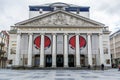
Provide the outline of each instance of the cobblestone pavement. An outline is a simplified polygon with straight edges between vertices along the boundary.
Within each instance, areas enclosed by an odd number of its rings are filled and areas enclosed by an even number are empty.
[[[120,80],[120,71],[119,71],[116,69],[112,69],[103,71],[99,70],[16,70],[4,69],[0,69],[0,80]]]

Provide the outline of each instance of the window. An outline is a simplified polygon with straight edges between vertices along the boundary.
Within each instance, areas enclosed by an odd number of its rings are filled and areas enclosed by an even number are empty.
[[[92,64],[96,64],[96,62],[95,58],[92,58],[93,61]]]
[[[13,61],[11,60],[9,60],[8,64],[12,64]]]
[[[16,46],[16,44],[12,44],[12,46]]]
[[[104,48],[104,54],[108,54],[108,48]]]
[[[16,50],[12,48],[11,50],[11,54],[16,54]]]
[[[106,62],[106,64],[110,64],[110,59],[107,59]]]
[[[39,9],[39,10],[40,15],[43,11],[42,9]]]

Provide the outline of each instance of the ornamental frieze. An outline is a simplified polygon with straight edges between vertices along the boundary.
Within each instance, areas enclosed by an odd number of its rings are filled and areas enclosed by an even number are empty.
[[[24,25],[29,26],[33,25],[31,26],[36,25],[34,26],[47,25],[45,26],[50,25],[66,25],[70,26],[68,25],[73,26],[71,25],[80,26],[97,26],[95,24],[91,23],[76,17],[69,15],[68,15],[64,13],[55,13],[57,14],[53,14],[39,19],[34,20],[30,22],[23,24]]]

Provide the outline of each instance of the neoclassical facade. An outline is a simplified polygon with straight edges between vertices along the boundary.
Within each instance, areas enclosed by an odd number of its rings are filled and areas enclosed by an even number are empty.
[[[79,11],[77,6],[76,8],[72,5],[71,5],[63,3],[53,3],[46,7],[45,5],[41,7],[42,6],[30,6],[30,19],[17,23],[13,26],[11,26],[17,30],[16,36],[17,34],[16,41],[16,54],[14,55],[14,59],[9,57],[9,59],[13,60],[13,66],[23,66],[23,65],[27,67],[84,67],[89,65],[94,66],[99,66],[102,64],[109,67],[111,66],[110,50],[109,43],[109,33],[108,27],[101,23],[90,19],[89,16],[89,7],[79,7]],[[49,10],[46,13],[45,10]],[[38,13],[36,12],[34,11],[38,11]],[[38,10],[36,9],[39,8]]]

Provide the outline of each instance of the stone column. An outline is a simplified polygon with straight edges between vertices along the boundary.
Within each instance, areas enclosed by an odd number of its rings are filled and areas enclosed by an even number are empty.
[[[92,52],[91,39],[91,35],[93,34],[88,34],[88,65],[92,66]]]
[[[79,34],[77,32],[76,37],[75,41],[76,39],[75,43],[76,41],[76,67],[80,67],[80,51],[79,38]]]
[[[20,47],[21,37],[21,33],[18,33],[17,36],[17,42],[16,51],[15,64],[16,68],[18,66],[20,66]]]
[[[29,34],[29,38],[28,51],[28,65],[26,66],[31,67],[32,67],[32,33]]]
[[[68,67],[68,38],[66,32],[64,35],[64,67]]]
[[[104,56],[103,47],[103,43],[102,34],[99,34],[99,43],[100,55],[100,64],[104,64]]]
[[[53,42],[52,51],[52,67],[56,67],[56,34],[55,33],[51,34],[53,35],[53,37],[52,41],[53,39],[52,44]]]
[[[41,40],[40,44],[41,42],[40,49],[40,67],[44,67],[44,38],[45,40],[44,35],[42,32],[41,36]]]

